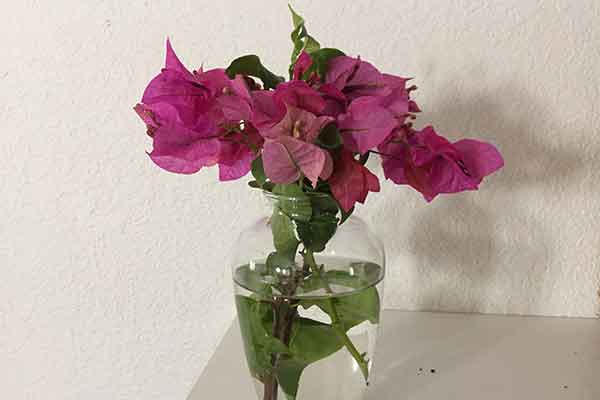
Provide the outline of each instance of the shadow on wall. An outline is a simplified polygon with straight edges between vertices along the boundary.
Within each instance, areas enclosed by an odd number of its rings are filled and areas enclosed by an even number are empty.
[[[550,131],[561,121],[547,121],[540,126],[541,107],[521,89],[508,85],[499,90],[468,99],[442,98],[425,108],[436,111],[420,115],[417,121],[430,121],[440,133],[456,140],[460,137],[476,137],[496,144],[505,157],[506,165],[487,186],[485,181],[482,186],[484,192],[477,196],[468,193],[435,199],[427,209],[411,216],[412,222],[407,250],[417,259],[416,269],[409,287],[421,290],[415,305],[420,310],[505,313],[541,313],[550,296],[553,279],[551,266],[556,240],[545,224],[541,211],[545,206],[563,202],[561,195],[566,186],[579,184],[571,179],[583,168],[600,168],[584,163],[575,151],[553,147],[548,143],[541,142],[534,132],[535,126],[553,135],[558,134]],[[538,199],[538,209],[532,208],[532,196]],[[516,93],[520,94],[518,105],[514,101]]]

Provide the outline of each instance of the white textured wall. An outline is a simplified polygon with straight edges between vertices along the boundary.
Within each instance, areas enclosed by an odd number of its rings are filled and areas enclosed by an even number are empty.
[[[224,66],[239,53],[257,52],[276,70],[285,71],[289,53],[289,17],[284,1],[6,1],[2,1],[0,75],[0,397],[15,400],[184,399],[232,317],[227,255],[233,236],[261,210],[257,195],[249,193],[244,182],[218,184],[214,170],[188,177],[171,175],[156,169],[143,154],[149,143],[132,109],[148,80],[162,67],[164,38],[169,34],[179,55],[191,66]],[[306,16],[311,32],[324,43],[370,59],[383,70],[417,77],[419,103],[425,110],[419,121],[433,121],[441,132],[456,138],[467,132],[495,142],[504,153],[507,166],[477,193],[443,197],[427,206],[415,192],[389,184],[360,211],[384,238],[390,255],[387,305],[399,308],[579,316],[593,317],[597,311],[600,261],[600,107],[600,2],[593,0],[415,1],[313,1],[295,1],[296,8]]]

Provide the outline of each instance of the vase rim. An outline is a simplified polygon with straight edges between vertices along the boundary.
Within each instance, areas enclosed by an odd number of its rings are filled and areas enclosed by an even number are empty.
[[[279,200],[283,199],[291,201],[306,201],[307,197],[312,198],[323,198],[332,197],[329,194],[320,192],[303,192],[303,196],[293,195],[279,194],[263,189],[262,192],[264,198],[271,200]]]

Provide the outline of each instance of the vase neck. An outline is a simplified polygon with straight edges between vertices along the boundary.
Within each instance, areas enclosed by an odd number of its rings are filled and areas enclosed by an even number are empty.
[[[334,200],[329,195],[322,193],[312,193],[302,192],[295,194],[281,194],[265,191],[263,193],[263,197],[268,205],[270,211],[279,210],[287,214],[290,218],[303,220],[308,213],[309,218],[315,206],[318,206],[319,202],[330,201],[334,206],[335,204]]]

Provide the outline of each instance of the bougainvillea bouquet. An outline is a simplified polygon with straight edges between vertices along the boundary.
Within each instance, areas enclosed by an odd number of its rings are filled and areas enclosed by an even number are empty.
[[[220,181],[236,180],[252,172],[251,187],[262,190],[273,205],[272,215],[243,232],[233,256],[237,306],[248,366],[257,384],[259,396],[265,400],[274,400],[279,396],[317,399],[358,398],[369,377],[375,335],[372,328],[379,324],[381,284],[384,274],[384,252],[362,221],[350,217],[357,202],[364,203],[368,193],[380,191],[379,178],[365,166],[370,155],[380,156],[385,179],[417,189],[429,202],[439,194],[476,190],[484,177],[503,167],[503,158],[493,145],[470,138],[452,142],[437,133],[431,125],[417,130],[412,123],[421,109],[410,96],[416,88],[407,78],[384,73],[362,58],[348,56],[338,49],[324,48],[308,33],[303,18],[292,10],[294,28],[292,33],[293,49],[288,81],[269,71],[255,54],[237,58],[226,68],[190,71],[181,63],[167,40],[166,66],[149,84],[135,110],[146,125],[154,146],[148,157],[158,166],[173,173],[190,174],[218,164]],[[357,372],[362,385],[355,386]]]

